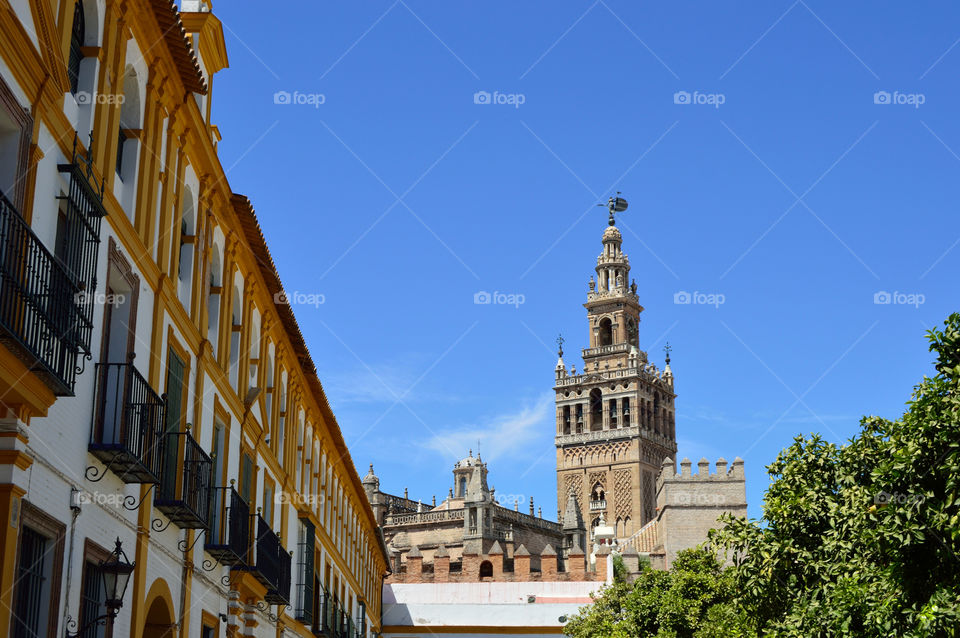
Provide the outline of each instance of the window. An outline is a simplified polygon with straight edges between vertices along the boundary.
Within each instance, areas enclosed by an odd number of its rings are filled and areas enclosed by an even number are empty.
[[[233,286],[233,290],[231,319],[232,317],[230,344],[228,364],[228,371],[231,386],[239,393],[242,400],[245,396],[245,392],[240,394],[239,375],[240,361],[240,353],[241,333],[243,328],[242,321],[243,317],[241,292],[237,286]]]
[[[85,36],[85,24],[84,13],[81,0],[77,0],[74,7],[74,12],[71,37],[68,65],[68,73],[70,84],[70,90],[73,95],[77,94],[79,87],[80,64],[84,56],[81,50],[84,44]]]
[[[16,612],[14,620],[14,636],[38,636],[43,634],[47,620],[41,610],[44,599],[49,597],[50,566],[47,556],[48,539],[31,528],[24,528],[21,534],[20,545],[20,558],[18,572],[18,593],[16,601]]]
[[[201,611],[201,625],[200,638],[217,638],[219,631],[219,626],[220,622],[217,616],[205,610]]]
[[[220,314],[222,268],[219,245],[214,244],[211,253],[209,271],[209,291],[207,308],[208,320],[206,333],[215,359],[218,355]]]
[[[273,482],[265,476],[262,514],[264,519],[272,529],[273,526],[274,498],[275,488]]]
[[[106,612],[105,602],[105,592],[103,588],[102,571],[97,563],[85,562],[81,596],[81,605],[79,626],[83,627]],[[104,638],[106,626],[94,625],[83,632],[82,638]]]
[[[599,332],[599,347],[612,345],[613,339],[612,321],[608,318],[604,318],[600,323]]]
[[[179,445],[174,444],[180,440],[174,434],[182,431],[184,426],[186,401],[184,396],[186,368],[183,360],[171,346],[168,355],[166,390],[167,404],[165,429],[166,435],[164,449],[164,461],[162,479],[159,490],[164,500],[172,500],[176,498]]]
[[[315,538],[315,529],[309,519],[299,519],[297,555],[298,559],[297,570],[296,618],[306,624],[311,624],[314,619],[316,599],[315,592],[314,556]]]
[[[17,577],[13,594],[14,615],[11,625],[13,638],[56,638],[57,623],[65,528],[63,524],[26,501],[22,501],[21,525],[16,573]]]
[[[84,549],[84,562],[82,576],[82,587],[80,597],[80,616],[78,620],[78,626],[83,627],[96,618],[106,613],[105,601],[106,597],[100,565],[102,561],[109,559],[111,553],[87,539]],[[81,634],[79,638],[109,638],[113,632],[105,625],[96,625],[89,628]]]
[[[214,425],[212,440],[212,450],[211,459],[213,464],[212,469],[213,474],[212,483],[215,487],[223,485],[223,470],[225,466],[224,449],[224,435],[225,427],[221,418],[217,415]]]
[[[246,503],[252,507],[252,503],[251,499],[252,495],[253,469],[253,461],[251,457],[248,453],[244,452],[241,457],[240,478],[240,494]]]
[[[118,177],[122,180],[123,178],[123,158],[124,148],[127,137],[123,128],[121,128],[118,134],[118,138],[116,158],[116,165],[115,169]]]
[[[89,156],[75,154],[70,164],[62,164],[58,167],[61,172],[70,174],[68,192],[57,197],[60,201],[55,244],[55,256],[64,269],[70,281],[70,289],[84,294],[71,300],[59,299],[58,304],[74,303],[79,313],[74,322],[77,326],[74,336],[78,345],[84,352],[89,353],[92,329],[93,298],[96,288],[97,261],[101,220],[106,214],[102,201],[102,183],[92,175]]]

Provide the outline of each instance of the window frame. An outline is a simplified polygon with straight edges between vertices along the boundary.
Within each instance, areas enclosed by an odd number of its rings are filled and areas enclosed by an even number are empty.
[[[86,595],[84,591],[87,580],[88,569],[92,566],[99,568],[99,563],[106,561],[110,558],[111,552],[88,538],[84,541],[83,560],[83,565],[81,570],[80,585],[80,606],[78,616],[78,626],[83,627],[94,618],[86,618],[84,613]],[[93,634],[105,638],[112,638],[113,634],[113,626],[109,623],[107,623],[102,634]]]
[[[63,568],[66,526],[61,522],[25,499],[21,499],[20,525],[18,530],[17,553],[15,571],[19,573],[21,565],[21,541],[24,528],[28,528],[34,532],[47,538],[52,544],[51,560],[49,564],[49,608],[46,615],[47,626],[45,632],[41,634],[49,638],[58,638],[58,628],[60,615],[59,610],[61,583]],[[15,608],[19,589],[15,583],[12,600]]]

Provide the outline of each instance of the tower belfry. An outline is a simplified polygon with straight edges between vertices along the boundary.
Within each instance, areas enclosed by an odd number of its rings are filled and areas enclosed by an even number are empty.
[[[621,539],[629,537],[656,516],[655,479],[665,457],[675,461],[676,443],[674,420],[674,381],[668,358],[663,371],[648,361],[647,353],[639,349],[640,306],[636,282],[630,282],[630,261],[622,249],[622,236],[615,224],[615,215],[626,210],[627,202],[617,194],[606,205],[609,211],[608,225],[602,236],[602,248],[587,292],[588,346],[582,350],[583,370],[577,374],[575,366],[568,371],[561,353],[555,370],[558,512],[562,521],[569,503],[576,503],[589,530],[597,525],[602,516]]]

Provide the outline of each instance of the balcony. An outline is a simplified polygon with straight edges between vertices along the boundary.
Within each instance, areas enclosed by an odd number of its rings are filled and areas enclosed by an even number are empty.
[[[158,483],[162,474],[163,460],[163,436],[166,401],[156,394],[132,363],[97,364],[94,418],[88,450],[126,483]]]
[[[604,511],[607,507],[607,503],[605,499],[600,500],[591,500],[589,504],[589,508],[591,512],[600,511]]]
[[[257,580],[267,588],[267,593],[263,599],[270,604],[290,605],[291,569],[291,555],[285,551],[278,536],[260,515],[256,514],[250,518],[257,533],[244,564],[235,566],[234,569],[240,569],[251,572]]]
[[[166,515],[171,522],[184,529],[207,529],[209,525],[211,511],[210,507],[212,463],[210,458],[188,432],[167,432],[164,447],[164,469],[154,502],[155,507]]]
[[[339,638],[341,621],[343,613],[336,598],[324,589],[319,600],[321,607],[319,611],[319,616],[313,628],[313,633],[318,636],[322,636],[325,638]]]
[[[225,566],[241,564],[245,558],[248,546],[250,518],[249,506],[234,488],[232,486],[214,488],[211,492],[211,503],[212,507],[211,524],[206,536],[204,550]]]
[[[80,312],[76,301],[82,288],[64,266],[42,243],[10,201],[0,192],[0,329],[0,339],[32,370],[40,377],[56,396],[72,396],[77,369],[78,352],[89,340],[92,324],[87,316]]]
[[[314,629],[313,634],[327,638],[357,638],[359,634],[356,625],[347,611],[343,609],[338,599],[328,592],[324,591],[321,597],[322,608],[319,621]]]
[[[631,348],[631,344],[626,342],[623,343],[600,346],[589,348],[582,348],[582,355],[584,359],[598,356],[625,353],[629,353]]]

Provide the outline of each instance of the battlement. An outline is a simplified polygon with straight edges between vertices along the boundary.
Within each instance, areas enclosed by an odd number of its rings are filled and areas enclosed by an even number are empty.
[[[675,472],[673,459],[665,458],[661,466],[661,470],[657,480],[658,490],[664,482],[697,481],[745,481],[744,462],[740,457],[736,457],[729,469],[727,461],[722,457],[717,460],[715,473],[710,473],[710,462],[704,457],[698,463],[698,474],[692,474],[692,463],[689,458],[684,458],[680,463],[681,470],[679,474]]]
[[[613,571],[607,566],[611,558],[609,546],[605,546],[597,553],[595,565],[591,565],[589,558],[580,548],[573,548],[564,559],[548,544],[538,555],[528,552],[522,544],[517,547],[512,557],[507,555],[499,543],[495,542],[485,554],[464,553],[460,560],[452,560],[443,545],[433,552],[432,560],[426,561],[416,545],[408,551],[401,562],[385,580],[385,584],[416,583],[515,582],[569,582],[583,581],[608,582]]]

